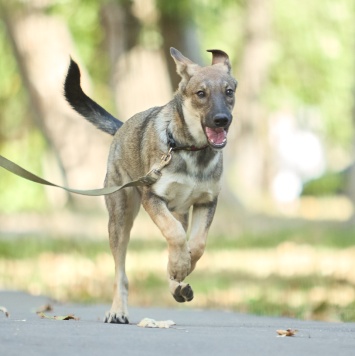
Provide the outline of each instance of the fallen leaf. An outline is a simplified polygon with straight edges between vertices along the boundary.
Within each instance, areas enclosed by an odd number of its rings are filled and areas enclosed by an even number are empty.
[[[279,337],[284,337],[288,336],[287,337],[293,336],[299,331],[295,329],[290,329],[282,330],[284,329],[280,329],[275,331],[277,332],[277,333]]]
[[[74,320],[78,321],[79,319],[79,318],[74,316],[73,314],[68,314],[70,315],[62,316],[54,316],[55,320]]]
[[[74,316],[75,315],[71,314],[63,316],[49,316],[45,314],[42,312],[41,312],[37,314],[42,318],[44,318],[54,320],[79,320],[79,318]]]
[[[9,317],[9,313],[7,309],[5,307],[1,306],[0,307],[0,311],[4,313],[7,318]]]
[[[48,304],[46,304],[41,306],[36,310],[36,314],[40,314],[41,313],[53,311],[53,309],[52,305]]]
[[[157,321],[153,319],[148,318],[144,318],[136,325],[140,327],[153,328],[169,328],[174,325],[176,325],[174,321],[170,320],[162,321]]]

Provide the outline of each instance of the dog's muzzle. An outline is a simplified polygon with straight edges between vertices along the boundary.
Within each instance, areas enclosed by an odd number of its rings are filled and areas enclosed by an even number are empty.
[[[211,126],[205,126],[205,132],[208,142],[211,147],[219,149],[224,147],[227,142],[227,137],[228,129],[231,123],[232,119],[232,115],[222,114],[221,113],[215,115],[211,121]]]

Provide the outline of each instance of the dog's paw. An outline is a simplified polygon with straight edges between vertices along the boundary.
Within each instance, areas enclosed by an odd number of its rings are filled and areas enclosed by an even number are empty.
[[[123,314],[108,312],[107,312],[105,316],[104,322],[107,323],[126,324],[130,323],[129,322],[128,317]]]
[[[194,297],[193,291],[190,285],[188,284],[182,283],[184,284],[179,284],[173,293],[173,296],[176,301],[180,303],[187,302],[191,301]]]

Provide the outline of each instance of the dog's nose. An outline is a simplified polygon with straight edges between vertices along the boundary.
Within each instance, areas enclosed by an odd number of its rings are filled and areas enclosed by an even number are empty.
[[[230,118],[225,114],[216,114],[213,119],[214,123],[216,126],[217,127],[224,127],[228,125],[230,121]]]

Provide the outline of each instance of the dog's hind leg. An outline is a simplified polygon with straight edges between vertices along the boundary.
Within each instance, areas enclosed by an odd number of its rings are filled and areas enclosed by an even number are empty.
[[[122,191],[106,196],[106,203],[109,213],[109,234],[110,246],[113,256],[115,264],[115,272],[114,293],[112,305],[110,311],[106,314],[105,323],[128,323],[128,279],[125,270],[125,266],[126,254],[130,236],[130,231],[133,225],[133,222],[139,210],[140,204],[140,196],[138,192],[135,188],[129,188]]]

